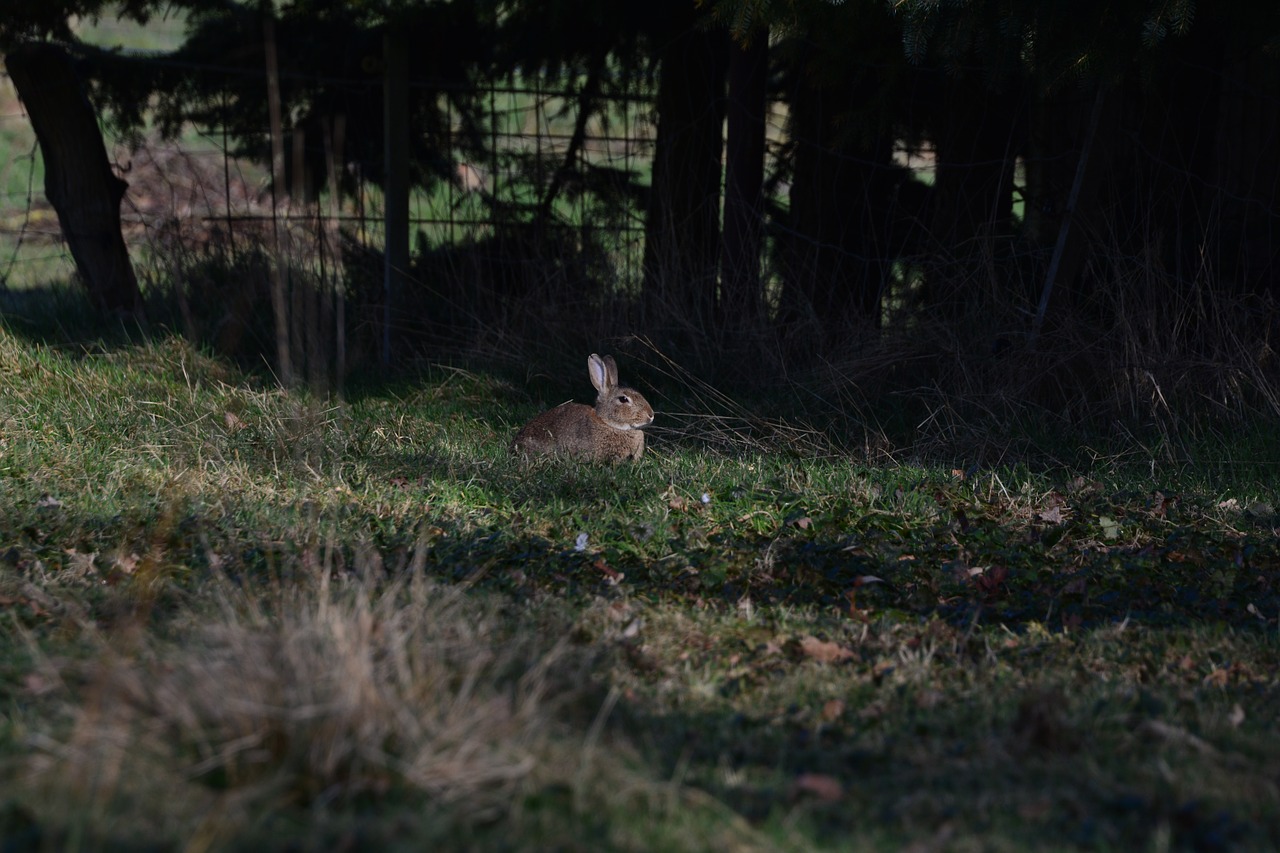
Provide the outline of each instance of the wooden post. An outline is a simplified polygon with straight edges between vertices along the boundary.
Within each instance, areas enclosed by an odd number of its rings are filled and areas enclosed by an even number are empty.
[[[286,387],[291,387],[294,382],[286,279],[283,267],[286,262],[285,237],[280,220],[279,195],[285,192],[285,157],[283,145],[282,113],[274,19],[269,15],[264,18],[264,45],[267,79],[268,108],[272,150],[272,221],[275,238],[275,255],[272,265],[272,301],[276,342],[277,368],[280,381]]]
[[[384,84],[385,190],[385,223],[384,304],[381,355],[383,366],[389,366],[392,354],[392,322],[402,287],[402,281],[409,268],[409,123],[408,44],[406,32],[389,30],[384,36],[385,79]]]

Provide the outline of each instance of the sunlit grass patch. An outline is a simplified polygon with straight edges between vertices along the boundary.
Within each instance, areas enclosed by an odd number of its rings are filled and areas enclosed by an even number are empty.
[[[596,849],[897,849],[913,844],[985,850],[1264,846],[1279,836],[1276,635],[1280,602],[1277,490],[1265,466],[1178,472],[1109,458],[1091,470],[933,463],[807,446],[804,435],[727,421],[694,402],[677,429],[655,431],[639,464],[586,466],[555,458],[527,464],[506,452],[512,432],[541,406],[499,371],[432,366],[330,397],[282,389],[173,337],[95,341],[81,346],[0,331],[0,696],[9,710],[0,723],[0,830],[51,846],[288,844],[326,850],[348,837],[384,846],[542,849],[585,843]],[[697,436],[705,414],[713,440]]]

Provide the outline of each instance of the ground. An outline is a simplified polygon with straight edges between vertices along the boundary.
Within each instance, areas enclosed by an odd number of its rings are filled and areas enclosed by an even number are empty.
[[[537,410],[501,372],[438,368],[352,389],[342,402],[282,391],[172,337],[67,345],[15,322],[0,334],[0,572],[3,789],[0,830],[13,849],[136,845],[331,849],[336,845],[629,849],[1260,849],[1280,843],[1277,628],[1280,557],[1273,473],[1248,430],[1190,463],[1107,455],[1070,468],[1027,463],[995,468],[861,456],[799,429],[786,440],[698,442],[695,417],[663,433],[661,403],[647,456],[636,465],[523,464],[505,452],[513,430]]]

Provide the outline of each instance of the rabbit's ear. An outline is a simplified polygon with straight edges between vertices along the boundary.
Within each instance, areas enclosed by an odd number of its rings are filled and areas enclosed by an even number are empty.
[[[593,386],[602,394],[606,393],[606,389],[612,387],[611,372],[616,378],[616,367],[610,372],[607,363],[597,354],[593,353],[589,356],[588,363],[589,373]],[[611,357],[606,357],[611,362]]]
[[[606,378],[609,388],[615,388],[618,386],[618,372],[615,360],[610,354],[602,357],[606,370]]]

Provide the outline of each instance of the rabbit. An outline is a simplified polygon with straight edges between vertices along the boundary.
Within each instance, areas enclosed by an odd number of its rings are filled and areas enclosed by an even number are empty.
[[[612,356],[603,356],[593,353],[588,360],[589,376],[598,393],[594,408],[583,404],[568,402],[538,415],[521,428],[512,441],[510,449],[526,456],[563,454],[591,461],[607,461],[636,460],[642,455],[645,443],[642,428],[653,422],[654,412],[647,400],[635,389],[618,385],[616,364]]]

